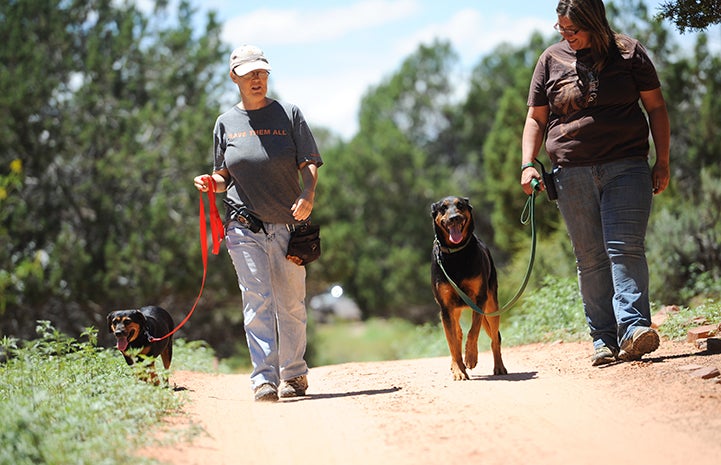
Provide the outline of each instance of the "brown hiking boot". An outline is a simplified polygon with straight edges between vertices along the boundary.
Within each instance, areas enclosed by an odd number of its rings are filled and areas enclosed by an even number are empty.
[[[297,377],[282,381],[280,387],[279,396],[282,398],[287,398],[294,397],[305,396],[308,386],[307,375],[303,375]]]
[[[592,359],[592,366],[598,366],[607,364],[615,362],[617,360],[618,350],[604,345],[596,349]]]
[[[278,392],[276,386],[270,383],[264,383],[254,389],[254,397],[255,401],[264,402],[274,402],[278,401]]]
[[[620,360],[629,361],[640,360],[643,355],[654,351],[659,347],[660,341],[659,334],[653,329],[649,327],[640,327],[635,330],[632,336],[623,343],[618,356]]]

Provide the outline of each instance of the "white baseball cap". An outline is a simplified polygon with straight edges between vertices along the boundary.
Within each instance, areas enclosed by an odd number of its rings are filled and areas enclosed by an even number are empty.
[[[271,67],[263,52],[259,47],[252,45],[242,45],[238,47],[231,53],[229,62],[231,71],[234,71],[236,75],[241,76],[255,70],[262,69],[270,71]]]

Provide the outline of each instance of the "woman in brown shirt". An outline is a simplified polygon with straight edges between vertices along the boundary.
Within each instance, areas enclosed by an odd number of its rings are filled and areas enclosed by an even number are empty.
[[[637,40],[611,31],[602,0],[560,0],[557,7],[558,22],[555,27],[563,39],[546,49],[538,60],[531,83],[528,100],[529,109],[523,131],[522,148],[521,186],[530,195],[532,180],[542,178],[533,165],[545,136],[545,148],[552,162],[558,205],[567,226],[575,254],[581,295],[594,346],[593,366],[617,360],[636,360],[658,348],[660,336],[652,329],[648,289],[648,269],[645,253],[645,238],[653,194],[661,193],[669,183],[669,152],[670,132],[668,115],[655,68],[644,48]],[[653,169],[649,167],[649,129],[654,142],[656,155]]]

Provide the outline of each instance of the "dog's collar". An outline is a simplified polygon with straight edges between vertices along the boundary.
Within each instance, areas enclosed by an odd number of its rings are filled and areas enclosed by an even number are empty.
[[[440,251],[447,254],[451,254],[459,252],[466,248],[471,241],[469,237],[464,244],[460,245],[459,247],[453,248],[442,246],[436,235],[434,241],[438,246]]]

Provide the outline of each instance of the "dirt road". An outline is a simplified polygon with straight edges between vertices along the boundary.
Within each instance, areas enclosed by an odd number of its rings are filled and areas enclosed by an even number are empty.
[[[611,463],[615,465],[718,464],[721,460],[721,384],[718,379],[701,379],[698,368],[721,368],[721,356],[699,352],[692,344],[666,342],[645,361],[615,364],[599,368],[590,366],[590,344],[562,343],[504,348],[503,356],[510,375],[493,377],[491,353],[482,353],[470,381],[451,381],[448,358],[336,365],[310,369],[308,396],[267,405],[253,402],[247,375],[215,375],[176,371],[171,379],[188,398],[186,415],[167,420],[173,428],[187,427],[189,422],[201,425],[206,432],[190,443],[154,449],[146,454],[174,465],[306,465],[322,465],[525,464],[542,465]]]

